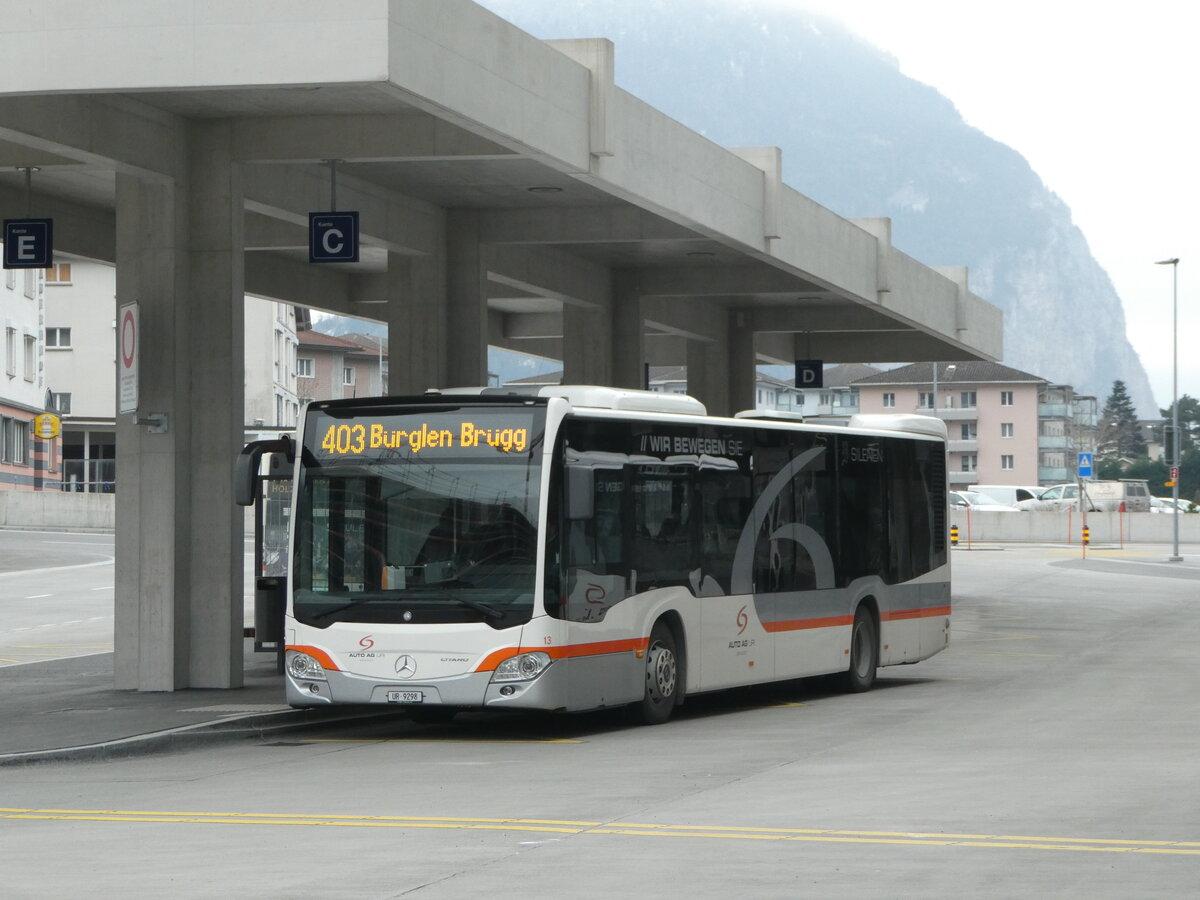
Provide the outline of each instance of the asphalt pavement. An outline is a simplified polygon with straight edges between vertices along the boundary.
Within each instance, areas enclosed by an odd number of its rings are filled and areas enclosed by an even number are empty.
[[[293,728],[310,727],[383,713],[361,708],[342,708],[331,710],[293,710],[285,704],[283,681],[274,653],[255,652],[252,638],[245,639],[244,685],[236,689],[187,689],[171,692],[147,692],[114,688],[112,652],[0,667],[0,767],[64,760],[89,760],[167,751],[195,746],[198,742],[261,737]],[[1161,549],[1163,566],[1178,567],[1180,577],[1194,577],[1200,566],[1200,553],[1195,546],[1184,547],[1182,562],[1166,563],[1165,548],[1137,548],[1141,564]],[[12,556],[0,560],[0,573],[56,565],[56,560],[27,553],[18,559]],[[1099,547],[1089,550],[1090,567],[1120,571],[1129,555],[1107,552]],[[973,549],[957,548],[954,553],[987,552],[988,546],[976,545]]]

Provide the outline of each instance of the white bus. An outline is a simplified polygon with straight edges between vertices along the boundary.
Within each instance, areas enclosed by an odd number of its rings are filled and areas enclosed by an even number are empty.
[[[297,707],[344,703],[406,705],[418,720],[447,719],[462,708],[578,711],[625,705],[646,724],[664,722],[685,696],[738,686],[838,672],[851,692],[870,688],[878,666],[917,663],[948,646],[951,605],[947,531],[945,426],[923,416],[857,416],[840,426],[744,417],[709,418],[700,402],[683,395],[563,385],[518,395],[503,389],[452,390],[417,397],[316,401],[306,407],[296,458],[285,634],[287,701]],[[240,502],[248,502],[260,452],[285,446],[277,442],[247,446],[239,466]]]

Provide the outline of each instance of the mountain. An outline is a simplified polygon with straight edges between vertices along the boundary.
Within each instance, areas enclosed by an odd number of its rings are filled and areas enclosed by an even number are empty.
[[[1046,187],[1021,154],[966,124],[952,103],[935,89],[904,76],[893,58],[829,19],[764,0],[478,0],[484,6],[539,38],[607,37],[616,43],[616,83],[706,137],[726,146],[781,146],[786,183],[844,217],[891,217],[895,246],[927,265],[968,265],[972,290],[1004,311],[1006,364],[1105,400],[1115,380],[1122,380],[1142,416],[1158,417],[1146,372],[1126,336],[1122,302],[1064,203]]]

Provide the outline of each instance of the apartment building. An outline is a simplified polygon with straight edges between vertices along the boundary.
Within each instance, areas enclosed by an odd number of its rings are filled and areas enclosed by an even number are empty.
[[[37,269],[6,269],[0,284],[0,444],[0,489],[33,491],[57,486],[60,470],[60,442],[56,439],[45,440],[35,434],[34,418],[47,410],[43,344],[41,338],[45,308],[45,272]]]
[[[299,331],[296,364],[296,391],[301,403],[316,399],[336,399],[379,395],[384,393],[384,361],[380,346],[369,347],[358,341],[326,334],[310,329]]]
[[[44,360],[44,403],[60,415],[62,424],[60,477],[45,480],[46,487],[85,492],[113,492],[116,478],[116,284],[114,267],[83,259],[66,258],[41,274],[44,308],[40,358]],[[248,297],[245,304],[245,413],[247,428],[276,429],[294,427],[298,417],[296,311],[290,304]]]
[[[1047,380],[999,364],[983,362],[918,363],[856,380],[862,413],[916,413],[939,416],[948,428],[949,480],[951,489],[981,483],[1033,485],[1039,483],[1039,394]]]

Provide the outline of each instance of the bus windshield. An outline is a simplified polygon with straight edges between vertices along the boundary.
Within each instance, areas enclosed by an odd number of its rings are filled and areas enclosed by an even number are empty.
[[[294,616],[302,623],[323,628],[337,621],[413,623],[485,622],[498,629],[528,622],[534,610],[541,448],[544,408],[527,406],[444,406],[364,414],[362,408],[344,419],[334,404],[308,411],[298,487],[292,602]]]

